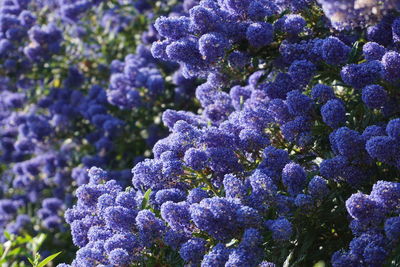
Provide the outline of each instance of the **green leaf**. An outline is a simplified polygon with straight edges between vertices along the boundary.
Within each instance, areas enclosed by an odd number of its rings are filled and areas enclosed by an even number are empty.
[[[7,232],[4,232],[4,236],[9,240],[13,239],[12,238],[11,234]]]
[[[19,244],[24,244],[29,242],[32,241],[32,237],[28,234],[27,234],[23,236],[18,236],[16,239],[16,243]]]
[[[59,252],[54,254],[49,256],[42,261],[36,266],[38,267],[43,267],[48,263],[54,259],[60,254],[63,252]]]
[[[152,191],[153,190],[149,189],[145,192],[141,205],[142,210],[143,209],[147,209],[146,208],[149,202],[149,198]]]
[[[46,239],[46,235],[42,233],[32,239],[31,245],[31,249],[33,253],[36,253],[38,251],[42,244],[45,240]]]
[[[358,56],[359,51],[360,43],[361,42],[357,41],[354,43],[349,56],[349,63],[355,63]]]
[[[322,261],[318,261],[316,264],[315,263],[313,267],[325,267],[326,266],[325,262],[321,260]]]
[[[22,249],[21,247],[18,247],[12,250],[7,254],[10,256],[17,255],[21,253]]]
[[[30,258],[28,258],[28,259],[32,266],[35,266],[36,265],[34,261]]]

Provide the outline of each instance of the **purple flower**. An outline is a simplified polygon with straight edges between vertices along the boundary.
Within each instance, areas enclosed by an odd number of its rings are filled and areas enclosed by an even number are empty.
[[[286,165],[285,166],[282,171],[282,181],[288,191],[291,195],[295,195],[301,192],[303,189],[305,185],[306,181],[306,174],[303,168],[299,165],[295,163],[290,163]]]
[[[349,199],[346,200],[346,208],[348,212],[353,218],[366,223],[372,223],[376,224],[380,223],[383,218],[383,214],[382,205],[376,201],[371,198],[367,195],[361,193],[357,193],[352,195]]]
[[[321,109],[321,113],[323,121],[329,126],[333,128],[337,128],[344,123],[346,119],[345,114],[346,116],[346,112],[343,101],[342,101],[338,99],[331,99],[324,104]]]
[[[180,256],[187,262],[197,263],[201,261],[203,257],[206,252],[206,242],[204,239],[200,238],[192,238],[182,245],[179,251]]]
[[[347,59],[349,55],[351,49],[340,40],[338,38],[334,37],[330,37],[326,39],[325,39],[322,46],[322,57],[326,62],[327,63],[333,65],[340,65],[346,62]]]
[[[263,22],[258,22],[260,23],[254,23],[250,25],[247,29],[246,33],[246,37],[250,44],[251,45],[257,48],[259,48],[265,46],[269,44],[273,41],[274,33],[273,27],[271,24]]]
[[[364,88],[362,92],[362,99],[363,101],[367,106],[368,107],[372,109],[378,109],[383,107],[386,103],[388,98],[386,90],[384,90],[381,86],[377,85],[371,85],[364,87]]]
[[[272,232],[272,237],[274,240],[279,242],[291,240],[290,239],[293,233],[292,224],[285,218],[281,218],[279,219],[274,220],[270,221],[267,221],[267,226]]]

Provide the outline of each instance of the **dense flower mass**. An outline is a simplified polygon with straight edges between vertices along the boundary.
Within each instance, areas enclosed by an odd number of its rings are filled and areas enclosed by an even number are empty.
[[[25,0],[0,0],[0,213],[0,241],[12,240],[15,235],[50,233],[54,239],[43,244],[42,257],[63,250],[62,258],[56,258],[59,267],[130,266],[196,266],[208,267],[265,266],[399,266],[400,234],[400,49],[400,2],[396,0],[184,0],[174,1],[124,0],[112,1],[90,0],[33,1]],[[28,262],[22,253],[12,253],[16,261]]]
[[[325,14],[329,19],[333,26],[338,29],[361,26],[368,26],[380,22],[384,17],[386,15],[390,14],[391,12],[400,8],[400,2],[397,0],[387,0],[383,1],[373,0],[353,0],[347,1],[325,0],[316,0],[321,6]]]
[[[0,223],[1,241],[5,240],[4,232],[13,234],[43,232],[61,233],[58,246],[71,247],[63,214],[66,208],[72,205],[72,194],[77,186],[85,184],[89,181],[87,169],[94,165],[110,170],[110,175],[117,177],[120,185],[126,186],[130,178],[129,166],[150,151],[151,146],[166,133],[163,127],[154,120],[165,108],[163,101],[183,108],[190,105],[196,81],[184,79],[175,65],[151,59],[150,51],[146,47],[153,34],[150,25],[152,14],[138,14],[135,7],[122,4],[101,4],[101,0],[91,3],[40,1],[2,1],[0,8],[1,44],[0,99],[0,155],[1,199],[13,207],[2,214]],[[133,115],[112,107],[113,103],[108,95],[108,82],[116,70],[115,55],[127,52],[138,54],[126,57],[141,59],[143,65],[139,67],[143,82],[151,91],[140,101],[143,105],[136,108]],[[127,29],[139,31],[147,42],[130,48],[122,47],[102,48],[117,32],[122,36]],[[111,11],[126,17],[129,12],[136,12],[128,15],[134,20],[144,20],[142,28],[136,29],[136,24],[125,19],[123,25],[111,25],[115,17],[110,16]],[[95,42],[87,31],[88,17],[93,15],[93,7],[97,11],[93,26],[104,32]],[[85,9],[77,9],[76,20],[59,20],[59,12],[72,15],[69,10],[85,4]],[[163,6],[161,13],[175,8],[181,12],[186,12],[181,2],[174,6]],[[161,72],[174,78],[165,83]],[[147,12],[151,9],[151,5],[136,7]],[[130,68],[127,74],[134,75],[134,69]],[[122,157],[123,161],[114,161],[114,157]],[[51,10],[48,16],[44,16],[45,10]],[[133,136],[126,134],[132,131],[136,132]],[[17,35],[9,35],[15,31]],[[49,247],[51,251],[57,248]],[[49,206],[53,202],[58,204]]]
[[[349,244],[350,251],[339,251],[332,255],[332,266],[343,266],[344,263],[353,264],[362,264],[366,266],[382,266],[394,248],[393,245],[398,244],[400,227],[398,212],[399,210],[400,184],[396,182],[378,181],[373,187],[370,195],[360,194],[362,193],[353,194],[346,202],[346,208],[351,217],[350,226],[354,236],[353,240]]]

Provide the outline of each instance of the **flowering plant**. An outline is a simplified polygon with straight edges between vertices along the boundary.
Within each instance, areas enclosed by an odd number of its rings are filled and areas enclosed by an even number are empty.
[[[400,82],[400,1],[258,0],[111,1],[106,2],[82,0],[43,4],[60,16],[59,26],[33,26],[28,35],[34,49],[19,56],[30,61],[33,67],[20,74],[18,68],[8,70],[4,79],[11,85],[4,90],[4,113],[3,156],[7,163],[2,176],[10,182],[0,203],[5,228],[18,232],[31,227],[30,220],[39,221],[47,229],[69,236],[78,251],[58,267],[105,266],[312,266],[319,263],[329,266],[395,266],[399,265],[400,237],[400,96],[398,89]],[[37,203],[38,217],[28,218],[22,208],[29,201]],[[24,88],[26,83],[34,85],[35,91]],[[57,79],[49,79],[49,72],[55,71]],[[3,40],[10,40],[8,27]]]

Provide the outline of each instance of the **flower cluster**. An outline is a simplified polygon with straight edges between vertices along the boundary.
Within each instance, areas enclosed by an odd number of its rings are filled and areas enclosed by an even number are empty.
[[[279,9],[276,3],[264,1],[245,1],[241,3],[234,1],[223,2],[201,1],[199,5],[194,6],[189,12],[189,16],[174,16],[158,18],[155,24],[155,28],[163,39],[152,44],[152,53],[154,57],[179,63],[182,67],[186,77],[206,77],[209,72],[222,73],[227,73],[223,66],[229,65],[233,72],[238,72],[250,62],[250,51],[242,51],[237,48],[240,42],[247,41],[250,47],[256,49],[271,44],[274,39],[274,28],[272,24],[263,21],[266,16],[272,16],[277,14]],[[297,23],[288,21],[286,27],[299,27]]]
[[[345,1],[325,0],[316,0],[320,3],[325,14],[336,29],[348,29],[354,27],[370,25],[380,21],[384,16],[389,14],[396,9],[397,11],[399,7],[399,2],[396,0],[379,1],[375,0],[370,1],[356,0]]]
[[[346,201],[346,207],[348,212],[352,219],[350,226],[355,238],[349,243],[349,251],[340,250],[332,255],[332,266],[348,266],[352,265],[371,266],[382,266],[391,252],[398,244],[400,236],[400,219],[399,215],[400,201],[400,183],[396,182],[378,181],[373,187],[370,195],[360,193],[354,194]]]
[[[193,79],[185,79],[173,64],[154,60],[145,46],[122,48],[118,46],[103,52],[101,43],[86,34],[76,35],[77,31],[87,24],[89,19],[96,20],[95,26],[106,30],[100,38],[109,39],[120,31],[135,30],[141,35],[145,45],[152,41],[151,15],[146,16],[145,29],[136,29],[134,24],[118,21],[112,26],[114,17],[106,16],[113,12],[129,12],[133,7],[109,3],[98,7],[96,17],[87,17],[91,13],[92,5],[101,3],[94,1],[75,16],[78,20],[72,24],[61,22],[57,16],[60,12],[75,8],[86,1],[53,2],[49,1],[3,1],[0,8],[1,44],[0,62],[4,67],[0,74],[0,172],[1,186],[0,197],[6,207],[1,216],[0,232],[14,233],[44,231],[61,232],[62,236],[57,235],[58,246],[63,246],[68,239],[63,212],[72,205],[72,194],[77,186],[89,183],[87,169],[95,165],[109,170],[110,178],[118,177],[118,185],[126,186],[130,177],[129,166],[150,151],[151,146],[165,134],[163,127],[153,120],[166,108],[161,101],[155,102],[152,94],[141,100],[142,105],[134,116],[119,108],[112,107],[112,97],[107,97],[108,83],[114,72],[121,70],[115,55],[129,51],[137,54],[126,57],[140,60],[139,73],[144,80],[150,77],[143,85],[162,95],[169,106],[189,107],[196,83]],[[185,11],[180,1],[176,6],[180,13]],[[131,63],[127,73],[132,76],[135,70]],[[174,7],[162,5],[164,9],[158,9],[159,13]],[[152,11],[152,5],[146,5],[143,10]],[[50,10],[49,16],[43,17],[43,12]],[[108,27],[122,27],[115,31]],[[56,247],[49,246],[49,250],[55,251]],[[21,35],[10,36],[15,31]],[[45,20],[53,23],[42,24]],[[115,161],[116,156],[123,160]],[[171,81],[165,82],[166,76]],[[119,92],[121,97],[128,97]]]
[[[108,174],[102,170],[97,168],[92,168],[89,172],[90,182],[80,187],[76,193],[78,197],[78,202],[74,207],[66,212],[66,221],[71,224],[71,229],[73,237],[73,243],[82,248],[77,252],[77,256],[72,265],[75,266],[96,266],[100,264],[111,264],[115,266],[122,266],[127,264],[138,256],[143,247],[141,237],[130,232],[138,227],[144,227],[147,234],[157,236],[157,221],[151,212],[146,213],[142,211],[139,216],[137,200],[140,201],[140,195],[136,195],[136,191],[123,191],[115,180],[109,180]]]
[[[59,13],[61,14],[62,18],[70,22],[76,23],[83,15],[95,6],[99,5],[104,0],[83,0],[79,1],[73,0],[62,0],[58,3],[59,7]]]
[[[32,98],[36,97],[35,87],[40,85],[39,79],[33,75],[38,69],[44,68],[45,64],[56,54],[61,53],[61,45],[63,38],[61,30],[54,24],[50,23],[39,24],[40,18],[36,6],[30,1],[1,1],[0,6],[0,41],[1,45],[0,62],[2,69],[0,73],[1,87],[0,114],[0,142],[1,146],[0,163],[8,167],[1,168],[0,177],[2,182],[1,199],[8,205],[14,205],[13,209],[5,209],[0,228],[1,234],[5,230],[17,234],[24,226],[30,227],[31,219],[25,214],[18,215],[18,210],[25,210],[28,202],[34,202],[41,201],[40,192],[46,185],[58,183],[59,188],[55,187],[55,195],[60,196],[60,188],[69,184],[69,179],[67,173],[55,171],[57,168],[62,169],[66,166],[65,157],[62,152],[49,149],[48,142],[54,135],[54,130],[46,115],[36,111],[35,105],[31,105]],[[52,209],[53,215],[57,216],[57,221],[62,222],[62,213],[58,214],[56,209]],[[60,223],[53,223],[43,223],[51,228]],[[41,181],[33,177],[42,177]]]
[[[13,75],[19,76],[29,71],[32,67],[32,62],[36,62],[46,60],[52,55],[60,52],[60,44],[62,40],[62,34],[56,25],[50,23],[46,25],[41,26],[37,24],[37,17],[33,9],[29,9],[30,1],[1,1],[0,6],[0,61],[3,69],[2,74]]]
[[[4,0],[0,9],[0,77],[0,231],[14,234],[52,231],[56,237],[50,250],[73,245],[79,247],[76,255],[66,254],[59,267],[104,266],[281,266],[285,265],[308,266],[324,262],[335,267],[399,265],[400,153],[400,48],[400,17],[398,1],[268,0],[195,0],[171,1],[125,0],[113,1],[79,0],[44,1]]]
[[[151,54],[149,45],[160,37],[157,30],[152,25],[141,34],[142,44],[137,47],[135,54],[128,54],[123,61],[115,60],[111,63],[111,74],[107,95],[109,103],[123,109],[136,109],[140,107],[148,109],[158,99],[165,97],[166,94],[165,89],[167,85],[163,75],[175,72],[173,83],[179,87],[175,89],[174,96],[177,101],[190,98],[193,94],[196,84],[194,80],[189,78],[185,78],[181,71],[177,70],[177,65],[165,59],[161,60],[154,58]],[[172,8],[170,6],[172,16],[186,15],[188,10],[197,1],[183,1]],[[143,7],[141,9],[145,16],[151,17],[153,14],[147,12],[147,8]]]
[[[199,113],[171,109],[163,112],[162,121],[171,133],[153,146],[153,159],[145,159],[133,168],[132,190],[142,201],[123,216],[134,216],[136,225],[126,230],[124,221],[118,224],[124,234],[143,235],[143,213],[152,227],[140,245],[141,256],[132,247],[122,262],[114,263],[112,254],[103,254],[105,258],[95,259],[94,264],[118,264],[122,266],[141,261],[158,264],[178,264],[172,260],[179,254],[180,264],[208,266],[278,266],[287,261],[310,265],[319,260],[332,261],[333,266],[378,266],[392,258],[397,243],[388,241],[381,234],[384,217],[396,215],[396,208],[385,210],[388,204],[397,207],[396,182],[378,183],[369,197],[361,193],[354,194],[355,190],[365,190],[383,175],[395,180],[394,174],[399,167],[399,111],[395,103],[399,102],[395,89],[398,82],[398,53],[395,44],[396,20],[392,14],[384,17],[384,9],[392,8],[392,2],[369,20],[362,18],[366,9],[354,14],[362,25],[381,20],[376,26],[355,32],[354,36],[332,33],[324,18],[306,12],[317,8],[312,1],[213,1],[203,0],[191,8],[188,14],[163,16],[157,19],[154,26],[162,39],[153,43],[151,51],[155,58],[179,63],[182,75],[187,78],[206,78],[196,89],[196,97],[202,108]],[[335,22],[331,8],[339,8],[337,1],[322,1],[322,9],[335,27],[353,26],[355,22]],[[355,220],[350,224],[356,239],[350,245],[350,253],[339,249],[345,247],[352,234],[343,222],[347,216],[344,206]],[[390,218],[386,224],[395,240],[398,231],[396,219]],[[391,34],[383,38],[374,28],[384,24],[389,26]],[[378,190],[393,200],[378,200]],[[96,210],[92,214],[103,215],[98,199]],[[367,43],[355,43],[365,33],[367,37]],[[131,82],[142,82],[141,77],[135,77]],[[292,256],[279,254],[287,249]],[[310,254],[320,250],[315,257]],[[86,243],[79,246],[86,250]],[[126,58],[124,72],[128,65]]]
[[[154,66],[156,62],[151,56],[149,50],[142,46],[138,47],[137,54],[133,55],[133,54],[126,56],[125,62],[117,61],[113,61],[112,66],[112,74],[110,80],[110,87],[107,93],[108,102],[123,109],[131,109],[139,107],[143,105],[142,102],[150,104],[155,97],[163,93],[165,88],[165,83],[162,75],[158,68]],[[144,95],[150,99],[141,100],[141,95]],[[139,90],[144,87],[144,90]]]

